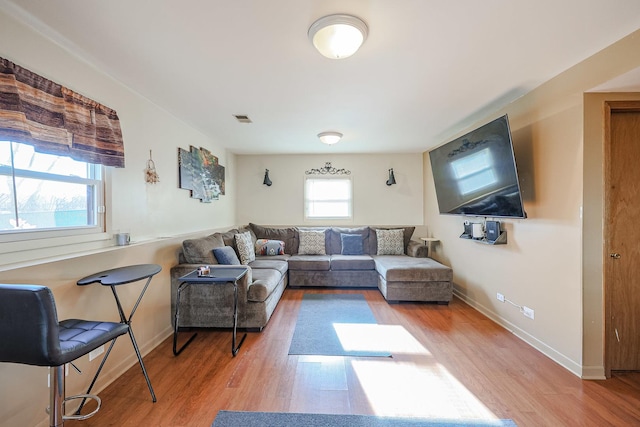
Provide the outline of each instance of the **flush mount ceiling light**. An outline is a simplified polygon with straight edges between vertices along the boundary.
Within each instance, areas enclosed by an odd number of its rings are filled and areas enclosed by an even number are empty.
[[[319,52],[324,56],[331,59],[341,59],[346,58],[354,54],[364,42],[368,35],[368,28],[364,21],[352,15],[340,14],[335,14],[320,18],[311,25],[308,32],[308,37]]]
[[[342,138],[343,134],[338,132],[330,131],[326,132],[323,132],[318,134],[318,139],[319,137],[320,141],[328,145],[332,145],[337,143]]]

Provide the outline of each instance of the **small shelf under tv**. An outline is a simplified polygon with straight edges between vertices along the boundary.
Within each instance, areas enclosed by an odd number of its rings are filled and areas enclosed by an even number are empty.
[[[491,224],[491,228],[488,233],[487,228],[477,223],[465,223],[465,230],[459,237],[463,239],[471,240],[480,243],[490,245],[499,245],[507,243],[507,232],[501,229],[500,223],[496,221],[486,222],[487,226]],[[489,239],[486,237],[496,235],[499,229],[499,236],[494,240]],[[474,231],[475,226],[480,226],[480,230]],[[474,234],[482,237],[473,237]]]

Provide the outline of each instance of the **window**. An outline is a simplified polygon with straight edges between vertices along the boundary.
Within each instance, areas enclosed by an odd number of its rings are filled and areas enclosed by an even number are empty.
[[[305,178],[305,219],[324,219],[328,218],[339,219],[348,219],[352,217],[352,180],[349,178]]]
[[[47,237],[55,237],[96,232],[102,232],[104,228],[102,215],[97,212],[104,209],[102,166],[75,160],[68,157],[36,152],[32,146],[16,142],[0,141],[0,236],[19,235],[47,232]]]

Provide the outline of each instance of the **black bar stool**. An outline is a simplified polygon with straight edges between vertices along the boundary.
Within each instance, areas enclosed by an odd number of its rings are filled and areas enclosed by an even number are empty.
[[[117,337],[128,332],[129,325],[121,323],[69,319],[58,322],[57,313],[54,298],[50,289],[44,286],[20,284],[0,284],[0,362],[8,362],[40,366],[48,366],[50,370],[50,406],[48,410],[51,427],[63,426],[66,419],[83,420],[95,415],[101,406],[101,400],[97,395],[85,394],[65,397],[65,384],[64,365],[71,362],[110,341],[112,342],[99,367],[97,377]],[[65,415],[65,402],[72,399],[88,399],[96,400],[98,408],[86,415]]]

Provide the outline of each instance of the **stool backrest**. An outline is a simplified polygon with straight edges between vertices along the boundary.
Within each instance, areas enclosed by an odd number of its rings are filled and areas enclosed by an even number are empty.
[[[60,349],[59,329],[56,308],[54,298],[50,289],[44,286],[19,284],[0,284],[0,362],[10,362],[41,366],[57,366],[56,359],[59,359]]]

